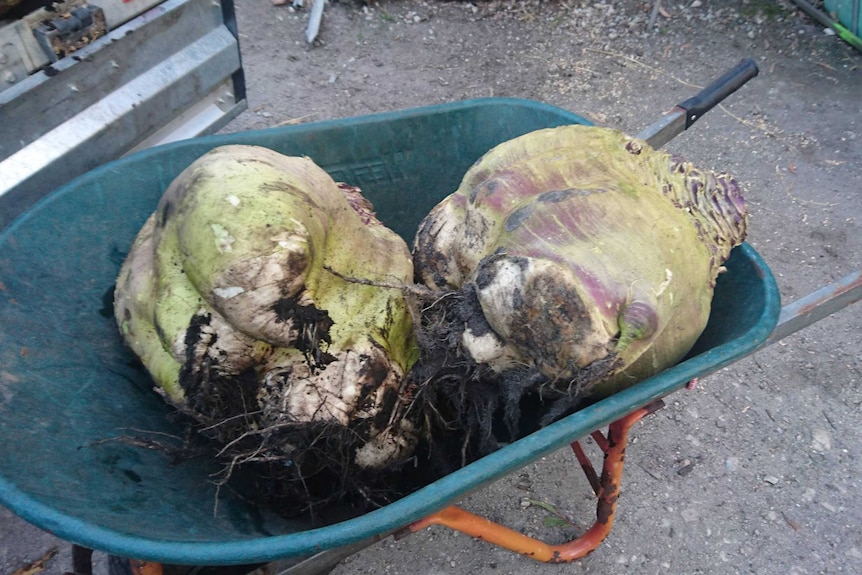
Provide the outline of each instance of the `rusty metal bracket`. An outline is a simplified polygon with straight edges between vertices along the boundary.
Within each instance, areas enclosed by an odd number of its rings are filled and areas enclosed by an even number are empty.
[[[528,536],[455,506],[449,506],[408,526],[406,530],[413,533],[432,525],[441,525],[477,538],[542,562],[555,563],[570,562],[585,556],[598,547],[610,532],[614,521],[617,502],[619,497],[628,433],[632,426],[643,418],[664,406],[663,400],[658,400],[637,410],[610,424],[606,437],[596,431],[591,435],[604,453],[601,476],[598,475],[578,442],[572,443],[572,448],[597,496],[596,522],[579,537],[561,545],[551,545]]]

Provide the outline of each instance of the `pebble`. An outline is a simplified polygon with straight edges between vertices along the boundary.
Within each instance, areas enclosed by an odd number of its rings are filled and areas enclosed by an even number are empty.
[[[825,452],[831,450],[832,446],[832,440],[831,435],[825,428],[815,428],[812,432],[812,441],[811,446],[813,450],[820,452]]]
[[[681,511],[681,514],[685,522],[693,522],[697,520],[699,516],[697,509],[692,508],[688,508]]]
[[[682,465],[676,472],[679,476],[685,476],[692,472],[694,468],[695,463],[687,459],[681,461]]]
[[[517,488],[524,491],[530,491],[532,488],[532,484],[531,480],[528,475],[522,474],[518,479],[518,481],[515,486]]]
[[[739,458],[734,456],[726,458],[725,465],[725,469],[729,472],[734,472],[738,470],[740,462]]]
[[[778,477],[771,475],[767,475],[762,478],[764,482],[769,484],[770,485],[774,485],[778,484],[780,480]]]

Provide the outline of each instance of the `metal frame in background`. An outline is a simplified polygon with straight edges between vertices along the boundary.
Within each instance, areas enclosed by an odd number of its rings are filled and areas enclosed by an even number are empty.
[[[39,199],[79,175],[127,153],[160,144],[212,133],[220,129],[247,107],[233,0],[167,0],[70,55],[49,65],[0,93],[0,230]]]

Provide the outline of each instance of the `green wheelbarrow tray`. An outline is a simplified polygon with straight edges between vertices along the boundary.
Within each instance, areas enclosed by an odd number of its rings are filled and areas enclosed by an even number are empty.
[[[25,520],[70,542],[118,555],[173,564],[222,565],[258,563],[348,546],[392,531],[442,509],[476,489],[506,475],[669,393],[754,351],[772,332],[779,316],[779,293],[771,272],[753,248],[746,244],[735,249],[717,286],[709,325],[687,359],[674,367],[539,430],[383,508],[327,526],[312,528],[304,521],[286,521],[245,503],[225,489],[216,490],[212,477],[219,469],[215,462],[200,460],[173,462],[163,453],[111,439],[138,434],[180,433],[167,419],[168,409],[121,340],[111,313],[113,283],[128,247],[170,181],[193,160],[215,146],[232,143],[264,145],[286,154],[309,156],[338,179],[359,186],[372,201],[381,220],[410,241],[420,220],[438,201],[455,189],[469,166],[495,144],[536,129],[588,121],[569,112],[531,101],[490,98],[355,118],[195,139],[147,150],[97,168],[47,196],[0,234],[0,450],[0,502]]]

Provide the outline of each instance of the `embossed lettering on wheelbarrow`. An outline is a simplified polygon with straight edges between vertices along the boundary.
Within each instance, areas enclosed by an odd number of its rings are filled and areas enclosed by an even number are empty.
[[[210,476],[218,469],[214,462],[193,460],[175,464],[161,452],[107,440],[139,431],[174,433],[165,406],[122,342],[110,312],[112,285],[127,248],[171,180],[194,159],[215,146],[231,143],[264,145],[286,154],[307,155],[325,168],[351,176],[373,202],[382,221],[410,239],[419,221],[440,199],[455,189],[468,166],[497,143],[539,128],[587,122],[577,115],[539,103],[508,99],[483,99],[364,117],[197,139],[148,150],[98,168],[50,195],[0,234],[0,435],[0,502],[31,523],[78,544],[124,556],[170,563],[222,565],[251,563],[305,555],[362,541],[417,522],[447,507],[466,494],[604,426],[628,416],[698,377],[738,360],[763,343],[775,325],[780,307],[774,277],[754,249],[746,243],[735,249],[716,288],[711,321],[688,358],[676,366],[525,437],[381,509],[331,525],[313,528],[301,521],[287,521],[249,506],[223,489],[218,494]]]

